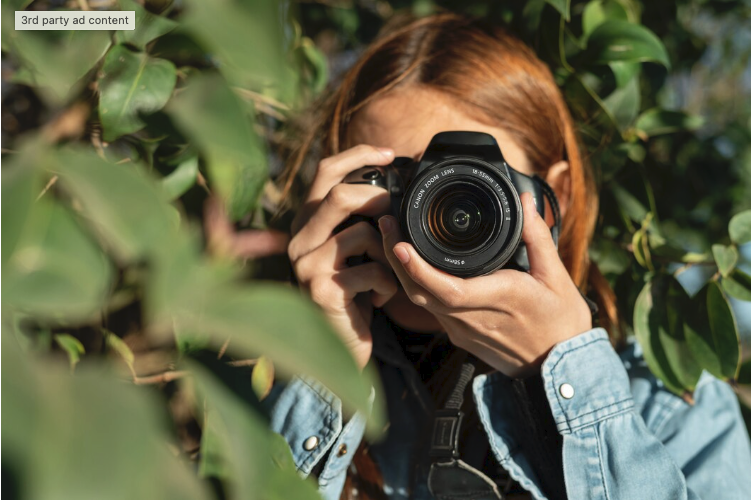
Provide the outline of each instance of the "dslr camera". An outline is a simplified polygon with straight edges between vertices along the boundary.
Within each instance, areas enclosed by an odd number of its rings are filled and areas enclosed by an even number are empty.
[[[526,248],[521,238],[523,219],[520,193],[531,192],[540,216],[545,217],[546,196],[556,221],[551,233],[557,246],[560,223],[558,203],[552,190],[547,183],[537,176],[530,177],[515,170],[506,162],[496,141],[491,135],[477,132],[443,132],[434,136],[421,159],[416,162],[409,158],[398,157],[387,167],[366,166],[348,175],[343,182],[353,184],[368,184],[387,190],[391,199],[391,214],[395,216],[407,241],[412,244],[421,257],[436,268],[460,277],[471,277],[487,274],[503,267],[529,271]],[[358,221],[351,218],[347,225]]]

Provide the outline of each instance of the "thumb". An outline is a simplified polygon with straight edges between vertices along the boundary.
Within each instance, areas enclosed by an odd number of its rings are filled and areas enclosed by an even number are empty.
[[[535,277],[544,281],[556,278],[566,271],[560,258],[548,226],[537,210],[533,196],[529,193],[523,193],[521,197],[524,221],[522,235],[523,240],[526,246],[530,267],[530,273]]]

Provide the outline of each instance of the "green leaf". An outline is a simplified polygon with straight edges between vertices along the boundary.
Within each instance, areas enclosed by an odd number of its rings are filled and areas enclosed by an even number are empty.
[[[115,32],[115,39],[116,43],[126,43],[132,45],[137,48],[143,50],[148,43],[161,36],[175,29],[179,24],[167,18],[149,12],[133,0],[118,0],[120,5],[120,9],[126,11],[135,11],[135,30],[119,30]]]
[[[100,97],[98,110],[104,133],[104,140],[111,141],[122,135],[138,131],[145,126],[144,122],[139,118],[139,114],[151,114],[161,109],[168,102],[176,82],[176,69],[172,62],[163,59],[153,58],[143,53],[134,53],[122,45],[116,45],[107,54],[99,81]]]
[[[619,206],[629,218],[635,222],[640,222],[644,220],[648,212],[647,210],[641,202],[629,192],[619,185],[612,182],[611,188],[610,188]]]
[[[1,256],[2,268],[6,267],[6,263],[18,245],[24,231],[28,224],[28,220],[32,211],[35,198],[41,192],[42,184],[38,171],[30,167],[33,163],[29,161],[20,161],[21,165],[15,168],[2,168],[2,207],[0,212],[2,219],[2,251]],[[29,150],[18,153],[23,156],[29,155]]]
[[[198,171],[198,157],[192,156],[183,161],[168,175],[161,180],[162,186],[170,200],[176,200],[191,188],[196,182]]]
[[[729,276],[723,277],[721,283],[724,290],[730,295],[737,299],[745,301],[751,301],[751,277],[747,274],[739,269],[735,269]]]
[[[631,125],[639,112],[641,95],[639,88],[639,78],[632,78],[625,86],[617,88],[606,98],[602,100],[604,104],[620,131],[623,131]]]
[[[652,108],[642,113],[637,120],[634,127],[648,137],[659,135],[672,133],[684,130],[693,130],[699,128],[703,123],[703,118],[699,116],[686,114],[682,112],[670,111],[658,108]]]
[[[738,262],[739,256],[736,246],[727,246],[719,244],[713,244],[712,249],[713,255],[719,269],[723,277],[728,276],[733,270]]]
[[[737,214],[731,218],[729,225],[729,233],[732,241],[737,244],[742,244],[751,242],[751,210],[747,210]]]
[[[328,82],[329,77],[328,60],[326,56],[315,44],[309,37],[303,37],[300,46],[300,50],[308,64],[311,73],[310,82],[311,89],[314,95],[320,94],[325,88]]]
[[[552,5],[563,17],[566,21],[570,21],[570,0],[546,0],[548,4]]]
[[[739,339],[736,325],[731,308],[718,284],[711,280],[691,301],[688,307],[684,308],[683,313],[687,321],[686,336],[692,352],[703,368],[719,378],[727,380],[736,378],[740,361]]]
[[[270,438],[264,422],[249,406],[236,396],[212,374],[204,367],[192,362],[188,367],[196,386],[197,391],[205,401],[206,412],[203,419],[199,473],[202,477],[216,477],[228,483],[229,499],[265,499],[265,486],[271,471],[271,463],[269,459]]]
[[[173,215],[174,211],[169,204],[163,191],[158,185],[156,180],[146,175],[137,164],[116,165],[107,163],[91,151],[65,150],[56,155],[57,167],[63,188],[76,198],[83,208],[83,213],[105,240],[111,250],[121,261],[130,261],[156,252],[174,238],[178,229]]]
[[[253,369],[251,379],[253,389],[259,400],[263,400],[270,392],[274,381],[274,366],[272,361],[266,356],[261,356],[257,361]]]
[[[672,277],[660,276],[644,286],[636,301],[634,312],[634,329],[636,337],[643,349],[645,359],[652,372],[661,379],[667,388],[680,395],[687,391],[693,391],[701,373],[701,367],[692,356],[687,343],[680,315],[676,313],[676,304],[682,301],[681,295],[685,293],[680,286]]]
[[[129,346],[119,337],[114,333],[105,331],[105,340],[107,347],[116,353],[125,362],[131,373],[135,376],[134,364],[135,360],[135,356]]]
[[[85,354],[85,349],[82,343],[76,338],[68,334],[55,334],[54,339],[59,347],[67,353],[69,360],[71,369],[74,369],[76,365],[79,361],[82,354]]]
[[[87,365],[79,366],[75,378],[55,364],[33,362],[21,353],[11,337],[2,333],[3,421],[3,465],[13,471],[25,498],[48,500],[63,498],[87,499],[102,498],[103,491],[110,500],[158,498],[168,500],[207,500],[213,497],[191,471],[186,460],[176,457],[166,444],[172,441],[172,435],[164,424],[164,404],[155,393],[126,384],[112,376],[101,365],[89,371]],[[75,449],[75,460],[70,456]]]
[[[190,80],[187,87],[168,105],[168,110],[184,133],[194,140],[205,157],[210,181],[227,206],[228,213],[233,220],[238,220],[254,209],[258,198],[268,177],[267,159],[264,144],[252,129],[250,120],[244,113],[242,104],[219,75],[203,75]]]
[[[589,36],[587,40],[587,46],[584,56],[584,60],[592,64],[607,64],[618,61],[625,62],[654,62],[659,63],[669,68],[670,64],[668,55],[663,44],[656,35],[642,25],[634,24],[624,20],[612,19],[599,24]]]
[[[639,63],[621,62],[617,61],[609,64],[615,78],[617,87],[624,87],[640,72],[641,64]]]
[[[106,52],[110,45],[110,35],[108,31],[77,31],[73,30],[57,31],[31,31],[11,29],[3,32],[3,46],[18,60],[20,67],[13,79],[41,89],[42,96],[53,104],[61,104],[81,87],[75,84],[93,68]],[[3,18],[15,19],[12,11],[7,11],[3,5]]]
[[[612,19],[628,20],[628,16],[625,10],[621,4],[614,0],[591,0],[586,6],[583,12],[582,19],[582,27],[585,35],[589,34],[598,26],[607,20]]]
[[[369,411],[370,388],[377,385],[377,379],[368,370],[361,376],[351,355],[333,331],[319,310],[298,293],[282,286],[256,284],[253,288],[224,286],[210,289],[195,301],[187,300],[180,304],[173,304],[172,314],[176,323],[190,325],[191,331],[202,332],[211,332],[214,345],[219,347],[229,335],[231,339],[228,350],[243,356],[255,357],[262,353],[274,360],[275,369],[287,375],[305,374],[317,379],[341,399],[346,407],[352,410]],[[370,430],[380,429],[379,424],[383,419],[380,408],[374,408]],[[294,316],[288,311],[295,311]]]
[[[24,221],[23,233],[2,269],[2,283],[3,305],[12,307],[17,310],[55,320],[76,322],[88,318],[102,308],[108,295],[113,272],[110,264],[99,248],[81,228],[68,211],[46,196],[34,202]],[[7,168],[29,167],[26,164]],[[12,216],[12,211],[2,217]]]
[[[216,0],[209,2],[202,0],[187,0],[184,16],[184,25],[217,61],[219,69],[232,85],[248,89],[265,89],[276,86],[282,97],[289,97],[291,92],[291,84],[295,82],[295,76],[286,62],[287,58],[283,50],[284,44],[283,25],[280,18],[281,9],[277,1],[240,2],[229,0]]]

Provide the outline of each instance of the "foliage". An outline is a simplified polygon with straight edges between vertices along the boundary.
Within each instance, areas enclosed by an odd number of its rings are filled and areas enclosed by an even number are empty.
[[[286,119],[316,97],[397,9],[426,14],[440,7],[430,0],[350,0],[296,3],[271,0],[111,0],[111,9],[136,10],[136,31],[14,31],[13,9],[57,9],[65,2],[2,0],[3,58],[14,86],[4,95],[2,193],[2,367],[5,410],[3,473],[18,498],[109,496],[156,498],[315,498],[312,483],[298,480],[286,443],[268,431],[262,404],[276,375],[287,378],[303,372],[319,379],[343,399],[347,411],[368,411],[372,373],[360,375],[346,350],[315,308],[288,286],[260,281],[281,266],[268,252],[256,251],[248,263],[237,259],[207,207],[215,199],[236,228],[263,236],[286,221],[271,219],[278,134]],[[563,0],[497,1],[442,1],[440,6],[506,23],[549,63],[577,120],[601,188],[601,216],[591,254],[617,292],[626,331],[640,340],[649,366],[670,390],[689,398],[702,369],[733,383],[749,384],[748,361],[741,367],[736,301],[751,301],[748,249],[751,238],[751,99],[728,99],[722,87],[706,106],[683,105],[675,82],[707,65],[702,30],[713,22],[732,27],[735,19],[748,19],[749,8],[738,2],[683,0],[675,3],[628,0]],[[728,45],[714,63],[730,81],[747,68],[749,47]],[[377,400],[368,426],[371,438],[382,427],[383,411]],[[701,281],[689,291],[684,278],[698,272]]]

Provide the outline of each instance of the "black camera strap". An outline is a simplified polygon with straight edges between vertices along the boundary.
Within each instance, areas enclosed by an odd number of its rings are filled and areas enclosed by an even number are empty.
[[[561,215],[559,203],[551,186],[543,179],[537,175],[533,175],[532,178],[534,182],[538,185],[550,204],[553,213],[554,221],[554,226],[550,230],[557,248],[561,229]]]

